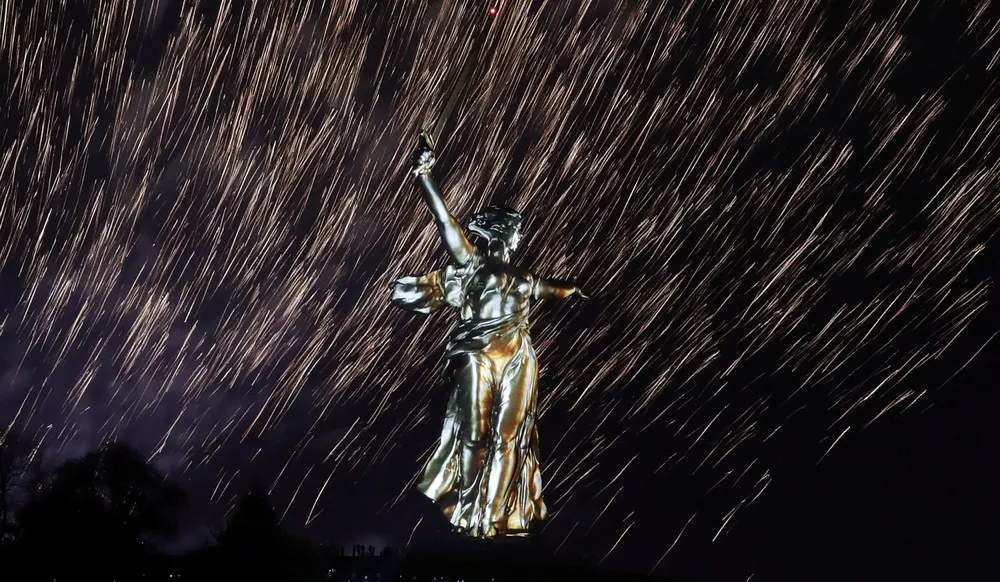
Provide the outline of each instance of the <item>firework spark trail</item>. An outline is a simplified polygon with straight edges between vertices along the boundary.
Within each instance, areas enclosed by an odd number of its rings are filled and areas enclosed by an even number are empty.
[[[908,406],[927,391],[902,382],[935,361],[986,307],[988,283],[963,276],[992,232],[1000,187],[1000,150],[989,148],[1000,126],[996,81],[957,101],[939,82],[911,100],[893,83],[918,60],[907,47],[907,25],[928,3],[909,2],[890,13],[864,2],[839,21],[808,1],[699,3],[526,2],[506,2],[495,31],[497,48],[487,59],[440,161],[447,199],[457,216],[500,198],[528,212],[525,258],[547,275],[581,274],[600,306],[587,309],[541,308],[535,330],[543,364],[542,410],[551,426],[568,417],[566,436],[548,435],[548,497],[555,508],[573,486],[666,464],[712,473],[712,488],[733,490],[733,510],[717,517],[722,528],[771,481],[755,450],[807,401],[828,404],[830,449],[847,427]],[[222,448],[279,430],[300,440],[292,456],[326,445],[329,467],[280,470],[293,501],[309,472],[321,477],[299,503],[319,509],[331,471],[362,473],[382,463],[416,467],[406,435],[439,418],[428,406],[437,371],[436,353],[449,325],[444,317],[420,318],[388,309],[385,288],[395,276],[437,267],[442,258],[436,235],[403,173],[417,128],[425,126],[450,85],[450,57],[465,50],[463,30],[483,15],[475,3],[398,1],[366,13],[357,2],[341,0],[331,9],[288,3],[256,3],[241,12],[225,1],[213,12],[191,2],[178,11],[163,3],[105,2],[87,14],[70,14],[41,1],[26,13],[9,0],[0,7],[0,64],[9,74],[0,167],[0,261],[17,288],[0,336],[16,348],[10,377],[31,377],[20,393],[15,422],[31,426],[57,406],[65,424],[49,437],[65,445],[123,434],[135,426],[163,426],[155,450],[184,450],[188,469],[218,464]],[[996,69],[1000,30],[982,6],[970,12],[962,35],[988,69]],[[646,434],[661,445],[646,463],[612,453]],[[598,483],[591,517],[601,515],[628,480]],[[237,467],[217,468],[216,498],[233,499]],[[288,420],[301,405],[314,410],[311,429]],[[768,378],[795,379],[789,389],[762,388]],[[664,537],[668,553],[687,522]],[[366,417],[331,420],[352,406]],[[170,36],[159,49],[149,37],[167,30]]]

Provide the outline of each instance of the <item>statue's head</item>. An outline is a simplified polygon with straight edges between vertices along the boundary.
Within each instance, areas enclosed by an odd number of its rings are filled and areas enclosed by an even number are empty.
[[[497,245],[502,245],[504,252],[513,252],[518,247],[521,237],[521,227],[522,217],[518,212],[504,205],[492,205],[487,208],[473,215],[468,222],[468,231],[484,238],[491,249],[496,248]]]

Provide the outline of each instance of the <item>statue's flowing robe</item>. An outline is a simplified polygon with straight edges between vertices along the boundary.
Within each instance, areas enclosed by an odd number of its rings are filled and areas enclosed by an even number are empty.
[[[493,522],[502,533],[527,532],[535,520],[544,519],[548,513],[542,495],[537,428],[535,422],[536,404],[533,398],[514,444],[517,456],[514,476],[502,500],[486,499],[495,438],[487,438],[489,449],[472,491],[461,491],[460,435],[463,422],[469,421],[460,414],[456,401],[462,397],[463,386],[452,381],[452,392],[438,446],[425,465],[418,489],[428,497],[440,503],[443,512],[456,527],[465,527],[469,524],[481,525],[489,521],[490,507],[499,502],[504,510],[500,523]],[[391,301],[393,305],[417,312],[428,313],[447,307],[462,308],[467,282],[478,267],[478,260],[460,268],[452,265],[426,275],[405,277],[395,281]],[[534,359],[526,311],[488,320],[471,319],[466,312],[446,347],[445,361],[457,355],[483,353],[495,338],[516,334],[520,335],[519,347],[509,360],[506,366],[524,366],[527,359]],[[537,382],[537,372],[530,377],[532,395]],[[492,387],[500,391],[501,384],[496,377]],[[495,393],[493,402],[499,402],[503,396]],[[491,437],[495,430],[490,426]]]

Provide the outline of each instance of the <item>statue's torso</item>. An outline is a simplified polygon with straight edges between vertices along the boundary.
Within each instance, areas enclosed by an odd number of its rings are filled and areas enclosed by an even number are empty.
[[[532,278],[529,272],[509,264],[487,259],[472,274],[465,285],[460,317],[464,320],[489,320],[505,317],[528,310],[532,296]]]

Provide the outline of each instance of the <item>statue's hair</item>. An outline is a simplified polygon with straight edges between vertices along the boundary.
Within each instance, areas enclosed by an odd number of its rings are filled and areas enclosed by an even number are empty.
[[[488,234],[506,242],[520,229],[522,218],[520,213],[506,205],[494,204],[478,212],[471,216],[468,225],[472,231],[482,235]]]

